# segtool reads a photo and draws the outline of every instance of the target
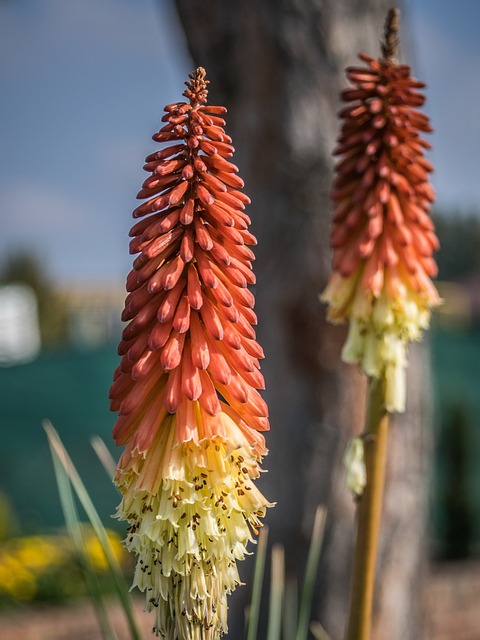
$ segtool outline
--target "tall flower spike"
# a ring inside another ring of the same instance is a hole
[[[248,230],[250,221],[244,210],[250,199],[242,193],[243,182],[229,159],[235,151],[223,128],[225,107],[207,105],[207,82],[203,68],[190,75],[184,96],[189,100],[165,106],[164,125],[152,139],[170,145],[148,156],[144,168],[150,173],[137,197],[146,200],[132,214],[141,220],[131,228],[130,252],[137,255],[127,279],[127,296],[122,319],[128,323],[119,346],[120,361],[110,393],[112,410],[120,412],[113,431],[117,445],[126,445],[114,478],[123,495],[117,516],[130,523],[126,546],[138,556],[133,584],[146,593],[147,610],[156,609],[155,634],[170,640],[217,640],[227,629],[227,596],[240,582],[235,561],[241,559],[269,504],[253,483],[260,473],[259,463],[266,450],[262,431],[269,429],[267,408],[257,389],[265,388],[258,361],[264,356],[255,338],[254,297],[247,287],[255,282],[250,262],[255,258],[249,246],[257,243]]]
[[[368,376],[385,380],[385,398],[387,411],[404,411],[406,352],[408,341],[421,339],[422,330],[428,328],[431,308],[441,302],[431,279],[438,272],[432,254],[439,244],[428,212],[435,196],[428,178],[433,168],[423,154],[431,146],[419,136],[431,131],[428,118],[416,108],[424,104],[424,97],[420,91],[425,85],[412,78],[408,66],[397,64],[394,59],[397,37],[398,12],[389,13],[382,59],[359,55],[365,65],[347,68],[347,77],[355,87],[342,92],[342,99],[349,104],[339,114],[343,124],[334,154],[339,156],[332,195],[334,206],[331,246],[333,250],[333,273],[321,298],[329,304],[328,317],[333,322],[349,321],[349,333],[341,355],[345,362],[359,364]]]

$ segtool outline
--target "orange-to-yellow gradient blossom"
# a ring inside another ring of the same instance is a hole
[[[368,376],[385,379],[385,402],[388,411],[403,411],[405,407],[405,385],[406,349],[409,341],[420,339],[422,330],[428,327],[431,307],[439,304],[439,298],[431,279],[437,272],[432,254],[439,246],[428,211],[435,196],[429,182],[429,173],[433,168],[423,154],[430,146],[420,135],[431,130],[427,117],[417,109],[425,100],[419,90],[425,86],[411,77],[409,67],[397,64],[388,56],[378,60],[361,54],[364,65],[347,69],[347,77],[355,87],[343,92],[342,97],[349,105],[340,112],[343,123],[335,154],[339,156],[332,196],[334,205],[331,245],[333,249],[333,274],[321,298],[329,304],[328,318],[335,322],[349,321],[349,334],[341,356],[346,362],[359,363]]]
[[[268,429],[267,408],[258,391],[265,385],[258,366],[263,354],[255,338],[254,297],[247,287],[255,281],[251,268],[253,236],[247,231],[250,221],[244,210],[249,199],[239,190],[244,186],[229,158],[234,154],[230,138],[224,133],[223,107],[207,105],[205,70],[199,68],[191,75],[184,95],[188,100],[166,106],[165,125],[153,138],[171,145],[147,156],[145,168],[150,173],[137,197],[147,199],[132,214],[141,220],[131,228],[131,254],[138,254],[126,282],[128,293],[122,319],[129,322],[118,350],[123,357],[115,373],[110,395],[112,409],[120,413],[113,432],[116,443],[125,447],[114,478],[123,495],[117,517],[130,523],[126,544],[137,556],[134,584],[146,594],[147,610],[156,609],[155,634],[170,640],[216,640],[227,630],[227,596],[240,581],[235,562],[245,556],[247,544],[269,504],[253,482],[260,472],[259,463],[266,450],[262,431]]]

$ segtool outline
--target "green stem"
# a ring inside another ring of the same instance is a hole
[[[43,426],[47,434],[50,446],[68,477],[82,506],[86,513],[103,549],[124,612],[127,620],[132,640],[143,640],[135,618],[129,592],[118,561],[114,553],[106,531],[86,489],[75,467],[52,424],[48,420],[44,420]]]
[[[326,515],[325,509],[319,506],[316,510],[309,551],[307,559],[304,582],[301,598],[297,630],[294,640],[307,640],[309,633],[309,629],[311,608],[319,560],[323,539]]]
[[[370,640],[372,623],[372,611],[377,551],[380,528],[385,474],[389,417],[384,405],[384,380],[371,379],[369,387],[368,407],[365,434],[365,461],[367,477],[367,484],[358,506],[357,515],[357,532],[352,579],[350,609],[346,640]]]
[[[268,527],[263,527],[260,531],[254,571],[251,602],[249,611],[247,631],[247,640],[257,640],[258,625],[260,613],[261,596],[266,557],[267,549],[268,531]]]

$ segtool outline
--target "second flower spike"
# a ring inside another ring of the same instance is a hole
[[[253,483],[260,473],[259,463],[266,450],[262,432],[269,428],[267,406],[257,390],[265,387],[258,360],[264,356],[255,336],[254,297],[247,287],[255,282],[252,266],[254,237],[247,231],[250,221],[244,210],[250,199],[242,193],[243,183],[229,159],[235,151],[223,128],[225,107],[207,105],[207,82],[204,69],[198,68],[187,83],[186,101],[165,106],[164,125],[153,139],[169,145],[147,156],[145,169],[150,173],[137,197],[145,200],[132,214],[140,220],[131,228],[131,254],[138,254],[127,280],[127,297],[122,319],[128,323],[119,346],[121,358],[110,393],[112,409],[120,413],[113,431],[117,444],[124,445],[115,480],[123,495],[117,516],[130,524],[126,544],[137,556],[134,584],[146,593],[147,610],[156,609],[155,633],[169,640],[215,640],[227,631],[227,596],[240,581],[235,562],[245,556],[247,546],[269,504]]]
[[[332,194],[334,209],[331,243],[333,250],[333,274],[321,298],[329,304],[328,318],[335,322],[349,321],[349,332],[342,356],[345,361],[359,364],[368,376],[385,380],[385,403],[388,411],[403,411],[405,407],[405,385],[406,349],[409,341],[420,339],[422,330],[428,327],[431,308],[441,302],[431,279],[438,272],[431,253],[439,247],[429,212],[434,194],[429,182],[431,165],[424,155],[429,146],[422,135],[431,131],[428,118],[417,109],[425,102],[421,90],[424,85],[411,77],[409,66],[397,64],[393,57],[396,31],[388,28],[382,58],[375,59],[366,55],[359,56],[363,64],[346,70],[353,87],[343,92],[342,97],[348,104],[339,114],[343,122],[335,154],[340,157]]]

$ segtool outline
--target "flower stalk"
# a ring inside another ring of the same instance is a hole
[[[347,68],[347,76],[355,87],[343,91],[342,99],[349,104],[339,113],[343,123],[335,154],[339,157],[332,195],[334,210],[331,240],[333,251],[333,273],[321,298],[328,303],[328,317],[333,322],[349,322],[349,332],[341,355],[344,362],[358,364],[369,379],[368,403],[365,430],[361,437],[364,445],[366,484],[359,474],[364,462],[350,452],[346,459],[354,462],[356,468],[347,469],[347,476],[357,496],[357,528],[347,640],[370,640],[376,562],[385,478],[389,413],[405,411],[407,352],[409,341],[418,341],[429,324],[431,308],[441,303],[431,279],[438,272],[432,254],[439,247],[429,212],[434,194],[428,178],[433,167],[423,155],[430,146],[420,135],[431,131],[428,118],[417,109],[425,100],[420,90],[425,86],[411,77],[409,66],[397,63],[399,12],[392,8],[387,17],[380,59],[359,55],[363,65]]]
[[[420,340],[424,330],[428,328],[431,308],[441,303],[431,279],[438,271],[432,255],[439,245],[429,213],[434,194],[428,175],[434,169],[423,153],[431,146],[420,135],[431,131],[428,118],[416,108],[423,104],[424,97],[419,90],[425,85],[411,77],[409,67],[395,62],[393,44],[397,41],[398,14],[393,9],[387,20],[384,51],[389,57],[376,59],[363,54],[358,57],[366,64],[347,69],[347,76],[356,88],[344,90],[342,97],[349,104],[339,114],[343,121],[342,130],[334,154],[339,156],[332,195],[334,209],[331,242],[333,250],[333,273],[321,298],[328,303],[328,317],[334,323],[349,322],[349,333],[341,355],[345,362],[359,364],[367,376],[385,380],[385,402],[388,412],[405,411],[405,384],[408,342]]]
[[[125,446],[114,479],[123,496],[117,516],[130,524],[125,546],[138,556],[133,584],[146,594],[146,609],[156,611],[154,632],[167,640],[216,640],[227,631],[227,596],[240,582],[237,567],[270,504],[254,484],[266,448],[262,432],[269,428],[267,406],[257,390],[265,388],[258,360],[264,356],[251,325],[256,324],[253,296],[247,286],[255,283],[252,265],[254,255],[248,245],[257,243],[248,230],[250,219],[244,211],[250,199],[241,191],[243,183],[230,159],[235,151],[224,129],[226,108],[207,104],[206,70],[199,68],[190,76],[184,95],[188,100],[165,106],[164,124],[153,140],[170,145],[148,156],[144,168],[150,173],[137,197],[147,200],[134,210],[133,217],[140,219],[131,230],[130,252],[137,255],[127,279],[127,297],[122,319],[128,323],[119,346],[120,361],[110,393],[112,410],[120,412],[113,431],[117,444]]]
[[[368,410],[364,437],[365,445],[365,465],[367,477],[367,484],[361,497],[358,502],[357,515],[357,529],[352,576],[350,609],[346,639],[351,640],[369,640],[371,636],[372,615],[378,542],[380,533],[382,507],[385,479],[389,422],[389,413],[385,410],[384,397],[384,381],[373,378],[369,381],[368,400]]]

